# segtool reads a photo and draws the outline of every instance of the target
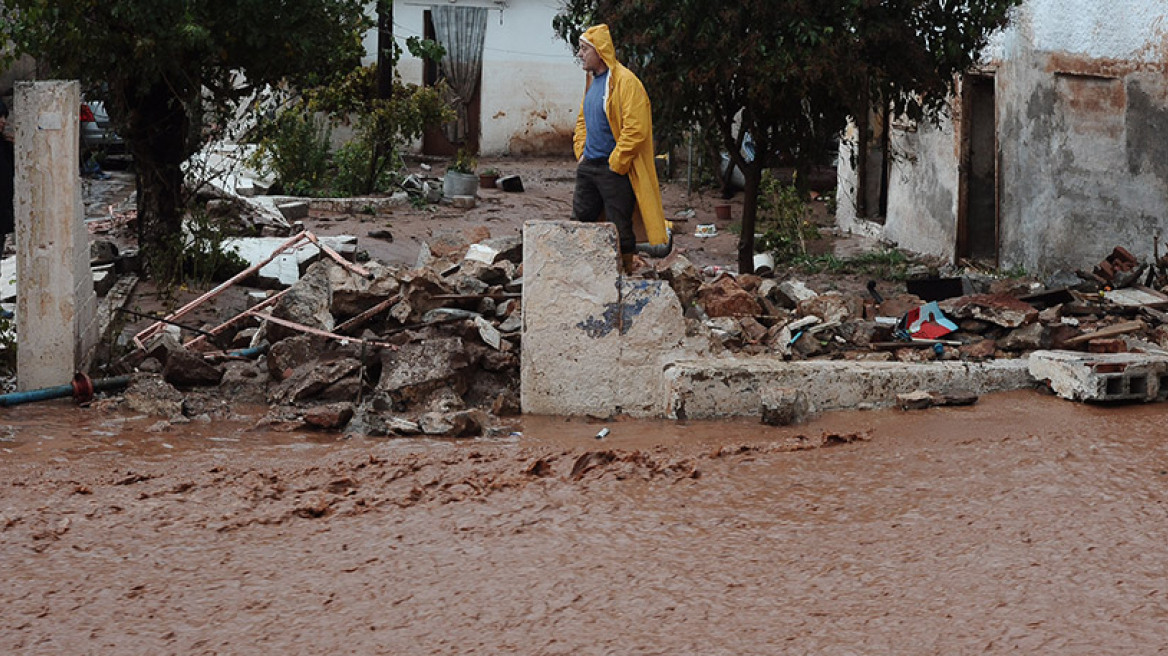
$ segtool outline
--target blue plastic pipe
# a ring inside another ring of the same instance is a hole
[[[129,375],[110,377],[91,381],[82,374],[78,374],[72,383],[63,385],[0,395],[0,407],[12,406],[32,402],[72,396],[80,403],[92,398],[93,392],[123,387],[129,384],[131,378]]]

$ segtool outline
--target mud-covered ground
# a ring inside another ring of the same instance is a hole
[[[1168,466],[1162,406],[1094,407],[1024,391],[986,397],[973,407],[832,414],[799,427],[772,428],[750,423],[591,422],[526,417],[509,437],[460,441],[351,439],[311,433],[269,433],[251,428],[254,418],[159,428],[146,418],[109,416],[61,401],[6,408],[0,440],[1,652],[15,654],[961,654],[1146,654],[1162,652],[1168,639],[1164,576]]]

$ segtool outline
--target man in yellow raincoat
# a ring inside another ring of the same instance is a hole
[[[601,24],[590,28],[581,36],[578,54],[585,70],[590,74],[574,133],[574,152],[578,162],[572,214],[574,220],[592,222],[599,220],[602,214],[618,228],[622,266],[626,274],[632,272],[638,237],[653,245],[666,244],[668,237],[654,157],[650,100],[640,80],[617,60],[614,45],[607,25]]]

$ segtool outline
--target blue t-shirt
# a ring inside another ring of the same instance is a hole
[[[584,159],[607,158],[615,148],[616,142],[605,112],[604,99],[609,71],[604,73],[595,77],[584,98],[583,109],[586,126],[586,138],[583,154]]]

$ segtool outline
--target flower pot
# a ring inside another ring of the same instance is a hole
[[[479,184],[478,177],[473,174],[464,173],[453,171],[447,171],[443,178],[443,197],[449,200],[455,196],[474,196]]]
[[[498,175],[494,174],[479,174],[479,187],[483,189],[491,189],[496,188],[496,186]]]
[[[727,221],[731,219],[731,206],[728,204],[721,204],[714,207],[717,220]]]

